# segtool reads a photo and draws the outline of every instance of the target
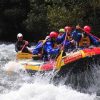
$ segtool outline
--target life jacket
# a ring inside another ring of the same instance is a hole
[[[83,35],[81,38],[80,43],[79,41],[79,46],[82,47],[86,47],[90,46],[90,42],[91,44],[89,36],[85,35],[87,36]]]
[[[69,45],[74,46],[75,46],[75,41],[71,42],[73,39],[74,38],[70,35],[67,35],[67,40],[66,38],[67,42],[68,42],[72,43]]]
[[[25,43],[26,40],[21,40],[23,41],[17,41],[15,46],[17,50],[17,52],[21,50],[22,50],[22,52],[29,53],[29,51],[26,47],[26,46],[24,48],[22,47],[26,44]],[[30,47],[28,44],[27,46]],[[21,49],[23,48],[23,50]]]
[[[43,49],[45,43],[44,40],[39,40],[39,42],[43,43],[42,46],[41,51],[40,49],[40,53],[42,56],[44,52]]]
[[[71,35],[67,35],[67,39],[65,40],[71,41],[72,40],[72,36]]]

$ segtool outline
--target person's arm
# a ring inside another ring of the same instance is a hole
[[[90,35],[89,34],[90,39],[92,43],[92,44],[98,46],[96,45],[100,45],[100,42],[94,37]]]
[[[57,37],[57,43],[62,43],[64,40],[66,34],[65,33],[63,34],[62,35]]]
[[[37,54],[40,53],[40,52],[42,48],[43,47],[42,42],[38,42],[38,43],[33,50],[33,54]]]
[[[75,29],[71,34],[72,38],[77,42],[79,42],[82,36],[82,32],[81,34],[78,30]]]
[[[59,48],[56,48],[54,49],[51,42],[49,42],[45,44],[44,48],[47,53],[51,55],[52,54],[58,54],[59,52]]]
[[[25,45],[29,47],[30,46],[28,41],[24,40],[23,41],[23,45]]]

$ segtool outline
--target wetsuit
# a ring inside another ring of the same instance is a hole
[[[35,54],[39,55],[37,54],[42,53],[42,59],[44,60],[48,60],[53,57],[57,55],[59,52],[59,48],[54,48],[55,41],[51,40],[53,39],[48,39],[42,46],[42,42],[39,42],[34,49],[33,52],[34,56]]]
[[[23,47],[25,44],[25,40],[21,40],[23,41],[17,41],[15,45],[15,50],[16,52],[21,51],[22,48],[23,48],[22,52],[29,53],[30,53],[26,47],[25,45],[25,47],[24,49]],[[31,45],[27,45],[29,48],[30,46]]]

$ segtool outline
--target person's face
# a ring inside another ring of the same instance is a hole
[[[64,32],[59,32],[60,37],[63,33]]]
[[[67,29],[66,32],[69,36],[71,32],[71,30]]]
[[[22,41],[23,39],[23,37],[18,37],[18,41]]]
[[[54,43],[56,40],[56,38],[51,38],[51,39]]]

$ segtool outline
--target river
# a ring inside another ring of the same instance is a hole
[[[62,81],[59,85],[55,85],[51,82],[50,81],[49,75],[53,74],[53,71],[51,74],[47,74],[43,76],[39,75],[39,73],[32,77],[31,77],[26,73],[24,69],[23,68],[23,72],[20,68],[18,68],[20,65],[16,62],[15,55],[16,53],[14,49],[14,44],[12,43],[7,44],[3,43],[1,44],[0,45],[0,100],[94,100],[94,99],[96,95],[95,95],[97,84],[96,84],[90,88],[91,94],[86,93],[82,93],[78,91],[71,88],[71,86],[62,84]],[[6,68],[9,66],[17,66],[17,70],[9,74],[5,69]],[[99,85],[99,80],[97,82]],[[96,71],[99,73],[100,71]]]

